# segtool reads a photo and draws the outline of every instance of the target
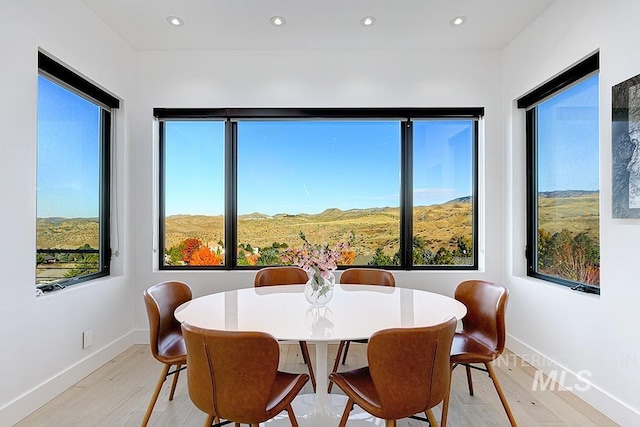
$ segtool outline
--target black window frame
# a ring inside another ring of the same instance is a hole
[[[159,242],[158,266],[159,270],[255,270],[265,266],[238,266],[236,251],[227,251],[224,265],[212,266],[165,265],[164,260],[166,248],[164,239],[165,231],[165,210],[164,202],[165,180],[165,158],[164,139],[166,135],[164,127],[165,121],[178,120],[225,120],[225,182],[224,243],[227,248],[237,248],[237,149],[237,122],[243,120],[343,120],[347,119],[378,120],[396,119],[401,123],[400,208],[400,266],[386,265],[384,269],[395,270],[478,270],[478,159],[479,121],[484,117],[484,107],[446,108],[159,108],[153,108],[153,114],[159,123],[159,135],[158,214]],[[412,243],[413,239],[413,159],[412,122],[417,119],[450,119],[473,120],[472,163],[472,207],[473,263],[469,265],[413,265]],[[340,270],[348,267],[339,265]]]
[[[537,105],[543,101],[561,92],[579,82],[599,72],[599,52],[596,52],[529,93],[517,100],[517,107],[525,110],[526,127],[525,131],[526,143],[526,246],[525,251],[527,263],[526,269],[527,276],[569,287],[573,290],[587,293],[600,294],[600,287],[538,272],[537,266],[538,262],[538,191],[537,134],[536,130],[537,120]]]
[[[46,292],[60,289],[72,285],[110,275],[111,257],[111,244],[110,240],[111,230],[111,147],[113,143],[112,128],[114,110],[120,107],[120,100],[41,51],[38,51],[38,74],[43,77],[80,96],[100,108],[100,117],[99,138],[100,142],[99,177],[99,246],[98,250],[99,258],[99,271],[74,277],[61,279],[49,284],[37,286]],[[55,249],[51,250],[36,249],[36,253],[48,252],[83,252],[78,250]]]

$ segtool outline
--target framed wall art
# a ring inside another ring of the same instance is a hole
[[[612,218],[640,218],[640,74],[612,87]]]

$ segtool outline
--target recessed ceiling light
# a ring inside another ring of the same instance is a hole
[[[274,16],[270,18],[270,20],[271,24],[275,26],[281,26],[285,25],[286,21],[283,17],[279,16]]]
[[[181,26],[184,24],[183,20],[178,17],[174,16],[168,16],[167,18],[167,22],[172,25],[175,26]]]
[[[367,27],[372,26],[374,25],[376,21],[375,17],[371,16],[365,16],[365,17],[361,19],[360,23],[364,26]]]
[[[456,16],[458,17],[454,17],[450,22],[450,25],[455,26],[459,26],[463,24],[467,21],[467,17],[465,16]]]

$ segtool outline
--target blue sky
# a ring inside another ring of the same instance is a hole
[[[392,121],[338,121],[276,122],[244,121],[239,123],[238,170],[238,214],[317,213],[329,208],[352,209],[399,206],[400,158],[400,123]],[[37,207],[38,217],[96,217],[98,213],[98,147],[99,107],[39,76]],[[539,175],[540,191],[563,190],[594,190],[598,188],[598,141],[592,129],[597,126],[598,76],[577,85],[539,107],[540,126]],[[224,207],[224,122],[167,121],[167,144],[166,215],[185,214],[221,215]],[[471,194],[471,121],[450,120],[414,121],[414,202],[415,206],[437,204]]]
[[[599,190],[599,164],[598,99],[599,95],[598,82],[598,74],[568,89],[563,93],[538,105],[538,183],[540,192],[559,190]]]
[[[352,209],[399,206],[400,170],[400,123],[396,121],[286,121],[276,122],[244,121],[238,125],[238,214],[257,212],[270,215],[279,214],[319,213],[329,208]],[[175,121],[167,123],[167,144],[166,215],[183,214],[219,215],[223,213],[223,150],[224,132],[222,122],[196,122]],[[416,204],[442,203],[457,197],[468,196],[471,192],[471,121],[422,121],[415,124],[415,154],[416,164],[414,178]]]
[[[100,108],[43,77],[38,76],[38,115],[37,217],[98,217],[99,203],[99,143],[98,132],[100,121]]]

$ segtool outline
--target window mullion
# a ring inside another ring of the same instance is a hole
[[[237,213],[237,138],[237,121],[227,120],[225,123],[225,192],[225,217],[224,221],[225,227],[225,265],[229,270],[237,266],[237,254],[236,249],[238,245],[237,238],[237,225],[236,221]]]
[[[413,126],[411,120],[401,123],[401,176],[400,225],[401,229],[400,238],[400,266],[409,269],[413,263],[413,193]]]

